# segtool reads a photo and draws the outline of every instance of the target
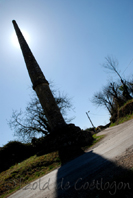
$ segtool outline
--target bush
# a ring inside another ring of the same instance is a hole
[[[119,109],[119,117],[123,117],[129,114],[132,114],[133,112],[133,100],[129,100],[128,102]]]
[[[132,99],[128,101],[115,112],[113,113],[110,119],[110,122],[113,123],[114,123],[119,120],[119,118],[125,117],[127,115],[131,115],[133,112],[133,99]]]
[[[0,159],[1,157],[0,164],[0,172],[1,172],[7,169],[11,166],[22,161],[35,154],[35,152],[33,146],[30,144],[24,144],[18,141],[11,141],[5,145],[0,150]]]

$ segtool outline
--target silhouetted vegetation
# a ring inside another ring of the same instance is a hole
[[[39,100],[35,94],[34,94],[26,108],[24,113],[20,109],[20,112],[16,111],[13,111],[11,119],[8,122],[9,125],[12,130],[14,130],[14,135],[18,137],[22,142],[31,142],[32,138],[42,136],[42,137],[46,136],[51,133],[50,129],[49,124],[44,111],[41,105]],[[73,119],[67,119],[66,114],[67,116],[67,110],[71,110],[72,109],[72,105],[69,98],[65,95],[61,95],[60,92],[58,96],[55,96],[55,92],[56,91],[52,91],[55,98],[55,100],[66,122],[69,122]]]
[[[35,150],[31,144],[30,143],[26,144],[20,143],[22,142],[15,141],[11,141],[5,145],[1,148],[0,153],[1,160],[0,161],[0,172],[1,172],[7,169],[11,166],[22,161],[31,156],[35,154]]]
[[[0,156],[3,156],[1,160],[0,163],[0,168],[3,162],[3,164],[9,163],[4,169],[5,171],[0,173],[0,196],[8,195],[14,191],[19,189],[21,187],[42,176],[53,170],[61,165],[61,162],[58,151],[47,154],[46,155],[42,154],[41,156],[34,155],[32,154],[36,151],[31,149],[33,149],[33,148],[31,144],[24,144],[16,141],[12,141],[7,144],[3,147],[2,148],[2,153],[0,153]],[[96,143],[104,137],[105,136],[98,136],[94,135],[92,145]],[[13,155],[16,156],[12,159],[14,159],[11,165],[10,160],[11,160]],[[88,147],[84,147],[83,150],[87,149],[89,146]],[[8,156],[4,156],[5,154]],[[37,141],[41,141],[41,138],[40,140]],[[29,157],[25,157],[28,156],[29,154]]]
[[[106,68],[116,73],[118,76],[120,80],[121,81],[114,82],[110,82],[105,86],[103,87],[102,91],[95,93],[91,101],[92,101],[92,103],[98,106],[102,106],[106,108],[110,114],[110,120],[112,123],[116,122],[117,119],[122,116],[122,110],[120,109],[123,109],[123,115],[129,114],[132,113],[130,108],[126,108],[126,111],[124,107],[123,107],[129,100],[132,104],[133,92],[133,79],[129,80],[127,80],[123,79],[118,71],[117,66],[118,66],[118,62],[117,60],[112,58],[113,57],[108,57],[107,56],[106,61],[103,65],[105,69]],[[131,107],[131,104],[130,105]]]

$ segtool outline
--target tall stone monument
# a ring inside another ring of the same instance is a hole
[[[49,87],[49,84],[41,70],[30,49],[19,28],[15,20],[12,20],[18,39],[23,55],[27,68],[29,75],[33,85],[33,89],[34,89],[39,99],[46,116],[48,120],[49,125],[51,129],[51,134],[46,137],[44,142],[43,143],[43,149],[44,149],[46,153],[58,150],[58,151],[63,163],[64,162],[75,156],[75,155],[83,153],[81,147],[88,145],[92,142],[93,139],[91,134],[89,132],[83,131],[78,127],[77,127],[73,124],[66,124],[52,94],[52,93]]]
[[[35,90],[38,97],[43,108],[49,123],[51,130],[54,130],[55,128],[64,126],[66,124],[63,118],[57,105],[49,87],[49,84],[41,70],[30,49],[21,32],[15,20],[12,21],[17,35],[20,46],[22,51],[27,68],[29,75],[33,85],[33,89]]]

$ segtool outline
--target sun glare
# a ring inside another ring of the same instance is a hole
[[[20,47],[18,40],[18,39],[15,32],[14,32],[11,37],[11,41],[14,46],[18,48]],[[24,37],[28,44],[29,44],[30,40],[30,36],[29,35],[26,31],[22,31],[22,33]]]

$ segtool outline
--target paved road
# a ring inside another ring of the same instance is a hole
[[[108,167],[116,168],[115,159],[125,153],[127,149],[133,147],[133,120],[129,121],[115,127],[109,128],[103,131],[98,134],[99,135],[105,134],[107,136],[93,147],[86,152],[86,153],[71,161],[59,168],[44,176],[28,185],[22,189],[21,189],[9,197],[12,198],[40,198],[73,197],[77,198],[78,197],[88,197],[84,194],[86,194],[87,190],[98,188],[104,188],[103,183],[106,183],[103,181],[105,172],[110,168]],[[112,174],[110,170],[110,178]],[[98,181],[97,178],[102,178]],[[118,167],[117,170],[122,168]],[[109,193],[113,193],[113,190]]]

